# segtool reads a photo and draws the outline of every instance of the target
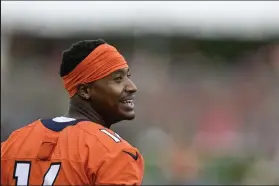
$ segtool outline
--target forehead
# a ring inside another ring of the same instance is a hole
[[[111,73],[103,78],[93,82],[91,83],[96,84],[100,84],[105,83],[105,84],[117,75],[127,75],[125,74],[129,73],[129,68],[122,68],[120,69],[119,69]]]
[[[111,75],[116,74],[123,73],[124,74],[128,72],[129,72],[129,68],[128,67],[126,68],[122,68],[115,71],[111,73]]]

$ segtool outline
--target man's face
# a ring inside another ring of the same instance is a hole
[[[92,83],[91,88],[90,95],[93,108],[102,116],[105,121],[109,121],[116,122],[123,120],[130,120],[134,119],[135,115],[134,108],[134,98],[137,88],[130,78],[131,75],[128,68],[124,68],[119,70],[118,70],[103,78]]]

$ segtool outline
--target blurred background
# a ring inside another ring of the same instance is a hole
[[[58,75],[62,51],[78,40],[102,38],[119,49],[130,65],[133,79],[139,89],[136,102],[137,117],[134,121],[122,122],[112,128],[140,150],[145,158],[145,171],[144,184],[275,184],[279,184],[279,46],[279,2],[274,1],[268,2],[243,2],[239,1],[231,2],[193,2],[189,1],[171,2],[164,1],[160,2],[111,2],[107,1],[101,2],[54,2],[1,1],[1,141],[7,139],[11,132],[37,119],[64,115],[68,107],[68,96]]]

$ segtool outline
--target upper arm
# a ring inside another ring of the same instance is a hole
[[[85,152],[87,152],[86,159],[86,166],[87,168],[86,173],[91,183],[96,185],[140,185],[143,179],[144,163],[143,157],[140,154],[136,148],[134,148],[130,145],[117,134],[109,129],[103,128],[98,128],[98,132],[94,128],[94,140],[92,140],[92,135],[88,135],[86,142],[87,146],[86,147]],[[137,151],[138,158],[133,159],[133,154],[137,155],[136,154]],[[80,127],[86,127],[93,126],[95,125],[83,125]],[[124,152],[123,151],[127,151],[132,153],[132,156]]]
[[[3,142],[1,142],[1,152],[3,147],[4,147],[5,141]]]
[[[108,155],[104,161],[101,164],[96,174],[95,184],[100,185],[140,185],[142,181],[143,177],[144,165],[143,159],[142,157],[137,150],[133,148],[130,148],[125,150],[132,153],[136,155],[137,152],[137,159],[135,159],[130,155],[122,151],[120,151],[117,153],[113,155],[113,154]]]

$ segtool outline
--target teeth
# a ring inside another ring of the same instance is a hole
[[[132,100],[126,100],[122,102],[126,104],[131,104],[132,102]]]

